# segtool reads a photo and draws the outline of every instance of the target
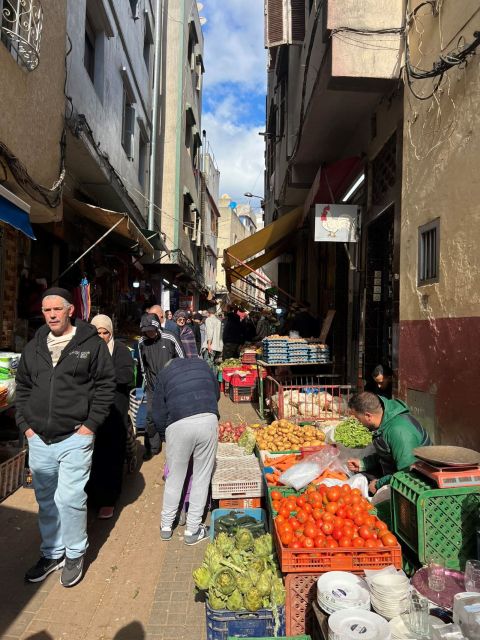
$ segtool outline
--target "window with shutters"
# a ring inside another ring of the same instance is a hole
[[[265,46],[268,48],[286,44],[302,44],[305,36],[305,0],[265,0]]]
[[[418,286],[439,282],[439,277],[440,223],[440,219],[438,218],[429,223],[419,227],[418,267]]]

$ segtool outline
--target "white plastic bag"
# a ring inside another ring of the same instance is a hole
[[[348,474],[348,470],[338,463],[339,452],[337,448],[333,446],[326,445],[320,450],[308,456],[298,463],[291,467],[280,476],[279,481],[285,485],[293,488],[297,491],[305,487],[327,469],[331,469],[337,471],[342,471]]]

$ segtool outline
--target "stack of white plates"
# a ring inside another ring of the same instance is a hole
[[[370,611],[370,595],[366,581],[360,577],[348,572],[337,571],[333,571],[325,574],[320,577],[317,582],[317,600],[320,608],[328,614],[341,610],[358,608]]]
[[[409,601],[408,596],[410,588],[410,583],[408,578],[402,574],[398,573],[396,574],[380,574],[370,579],[369,583],[370,585],[371,603],[374,610],[380,615],[389,620],[407,611],[409,607]]]
[[[416,635],[409,630],[408,623],[408,614],[404,616],[397,616],[388,622],[392,640],[420,640],[420,636]],[[431,638],[431,628],[433,624],[445,624],[438,618],[433,616],[429,616],[430,633],[426,637]],[[425,637],[421,639],[424,640]]]
[[[346,609],[332,614],[329,618],[329,633],[328,640],[392,640],[391,634],[387,622],[381,617],[374,613],[360,609]]]

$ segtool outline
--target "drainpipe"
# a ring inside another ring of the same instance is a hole
[[[148,218],[147,225],[148,229],[154,231],[155,188],[156,160],[158,132],[158,119],[160,88],[161,52],[161,39],[163,24],[163,0],[156,0],[155,35],[154,74],[153,86],[152,115],[152,137],[149,172],[149,199]],[[160,231],[161,229],[161,211],[160,213]]]

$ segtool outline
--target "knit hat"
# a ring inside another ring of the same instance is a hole
[[[177,310],[174,314],[173,316],[173,320],[176,321],[180,318],[184,318],[185,319],[187,318],[187,314],[185,311],[181,310]]]
[[[141,333],[143,333],[149,330],[154,329],[158,332],[160,332],[161,328],[160,320],[156,314],[152,313],[144,313],[141,319],[140,326]]]
[[[69,304],[73,304],[73,297],[71,293],[66,289],[59,287],[52,287],[45,290],[42,295],[42,301],[49,296],[57,296],[62,298],[66,300]]]

